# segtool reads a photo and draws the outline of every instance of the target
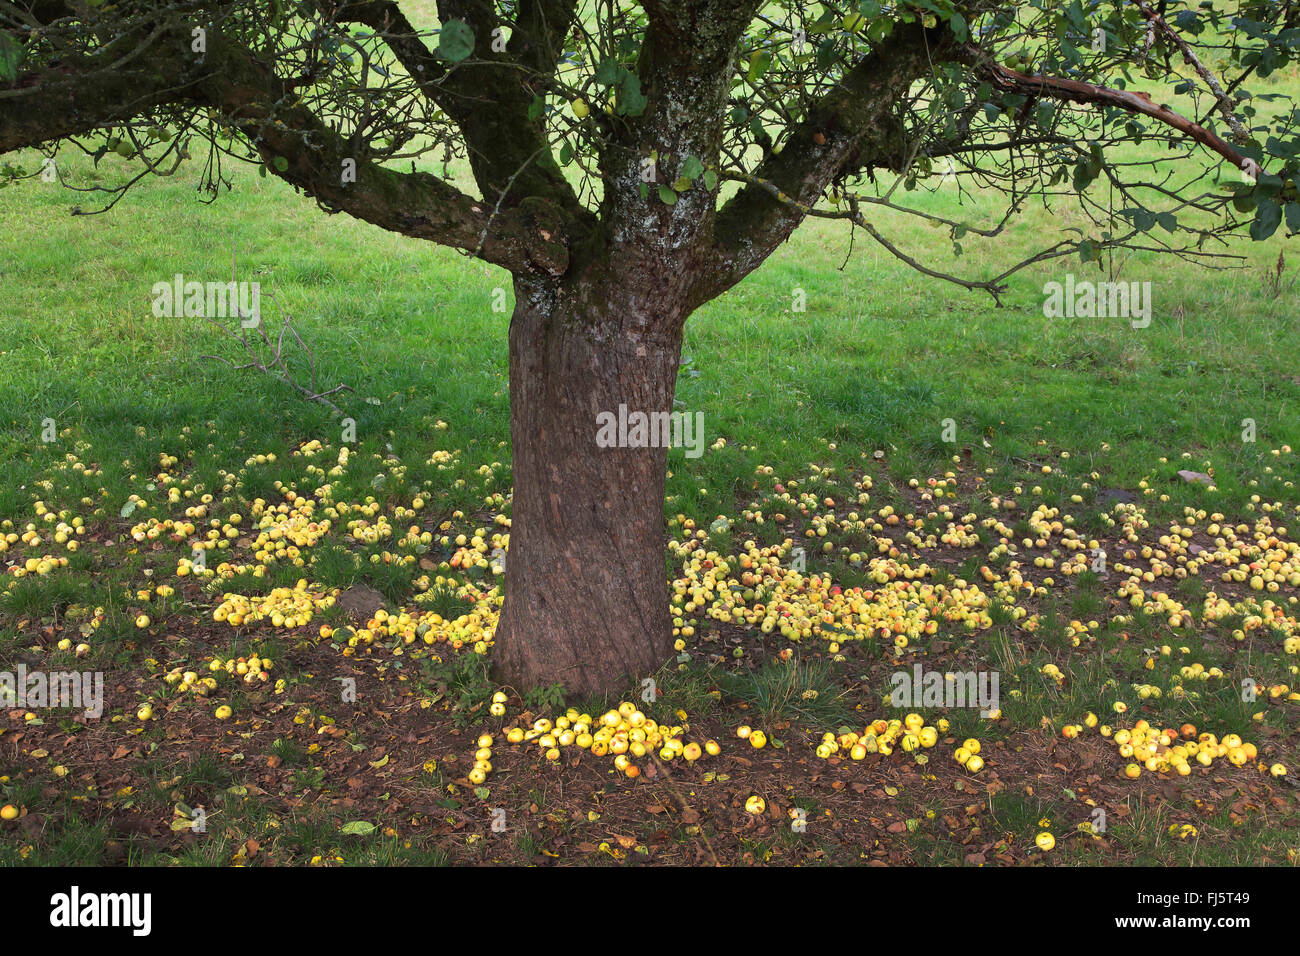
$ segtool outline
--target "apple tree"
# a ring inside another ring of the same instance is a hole
[[[1267,82],[1300,54],[1300,3],[1253,0],[1029,0],[834,0],[424,0],[0,0],[0,153],[35,147],[57,163],[58,150],[117,151],[140,168],[128,185],[193,166],[202,186],[219,193],[229,162],[254,163],[331,211],[448,246],[510,272],[516,301],[508,332],[514,490],[505,604],[495,641],[499,678],[521,688],[559,682],[572,691],[608,691],[670,658],[671,625],[664,569],[666,449],[597,447],[597,414],[619,409],[671,411],[685,323],[695,309],[738,284],[810,217],[833,218],[938,281],[997,298],[1016,269],[1058,257],[1094,262],[1122,248],[1204,259],[1229,256],[1224,239],[1239,230],[1258,240],[1300,229],[1298,111]],[[1092,227],[1052,238],[1023,261],[994,268],[982,254],[1030,204],[1081,209]],[[956,252],[980,243],[965,272],[923,264],[879,225],[885,212],[921,216],[950,234]],[[927,188],[997,197],[997,216],[970,222],[930,214],[907,197]],[[1,183],[39,175],[29,152],[6,163]]]

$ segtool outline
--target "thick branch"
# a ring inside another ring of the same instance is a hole
[[[1182,133],[1190,139],[1203,145],[1240,169],[1257,171],[1257,164],[1215,133],[1161,104],[1156,104],[1144,93],[1112,89],[1085,82],[1057,77],[1030,76],[992,62],[983,62],[980,68],[981,75],[1002,91],[1024,95],[1032,99],[1047,98],[1086,104],[1097,104],[1115,107],[1130,113],[1147,116]]]
[[[688,296],[691,283],[711,245],[717,197],[702,182],[678,194],[671,205],[660,200],[657,187],[677,181],[690,157],[707,167],[716,167],[723,140],[728,96],[736,48],[760,0],[666,0],[645,6],[648,22],[634,72],[645,100],[636,110],[620,110],[601,122],[597,161],[603,186],[600,210],[603,231],[588,251],[591,262],[614,263],[626,268],[635,263],[650,275],[640,277],[665,301],[681,301]],[[642,181],[648,170],[653,181]]]
[[[420,37],[419,33],[393,0],[354,0],[350,2],[335,3],[331,0],[320,0],[316,6],[339,23],[358,23],[367,27],[380,37],[409,74],[436,101],[436,84],[446,76],[446,65],[437,59]]]
[[[543,63],[536,48],[531,50],[532,65],[516,60],[509,44],[503,53],[492,50],[493,30],[501,26],[488,0],[440,0],[438,7],[441,20],[463,19],[476,34],[473,57],[453,68],[440,84],[439,102],[460,128],[469,152],[470,163],[485,200],[511,207],[530,197],[546,198],[576,218],[582,218],[580,205],[569,183],[553,162],[543,118],[528,119],[534,96],[542,92],[555,68],[555,61]],[[564,3],[554,5],[555,15],[560,16]],[[521,39],[515,50],[526,44]],[[568,18],[561,25],[567,30]]]
[[[564,272],[568,258],[558,225],[548,220],[537,224],[528,209],[511,209],[493,216],[488,203],[476,201],[438,177],[422,172],[399,173],[355,156],[353,145],[295,102],[284,82],[249,52],[217,40],[223,67],[198,84],[198,97],[217,107],[253,142],[272,169],[288,163],[278,174],[325,204],[385,228],[466,250],[514,271]],[[341,174],[345,160],[356,160],[356,182],[344,182]]]
[[[459,248],[515,272],[561,273],[567,268],[566,221],[544,203],[528,203],[493,214],[490,205],[464,194],[440,178],[424,172],[399,173],[356,155],[353,145],[300,105],[287,84],[249,51],[218,35],[209,37],[208,53],[201,61],[174,52],[188,49],[188,31],[157,34],[145,68],[114,71],[101,55],[40,71],[21,74],[14,89],[0,91],[0,153],[111,127],[163,105],[214,106],[253,143],[272,172],[330,207],[390,230]],[[344,160],[356,162],[356,181],[344,181]]]
[[[551,76],[563,50],[564,41],[573,22],[577,0],[520,0],[514,28],[507,49],[510,56],[527,69],[540,75]]]
[[[574,219],[583,219],[581,208],[567,180],[551,165],[540,161],[550,157],[543,122],[527,118],[534,94],[540,93],[554,71],[557,57],[546,55],[561,43],[572,21],[574,0],[551,3],[530,2],[519,5],[518,21],[505,52],[493,50],[493,31],[501,26],[487,0],[443,0],[438,4],[440,20],[463,19],[475,33],[475,47],[472,57],[451,69],[431,51],[420,34],[393,0],[316,0],[318,9],[338,23],[361,23],[381,38],[424,94],[453,120],[462,134],[475,180],[490,208],[511,208],[533,196],[548,199]]]
[[[753,172],[753,180],[728,201],[718,214],[713,264],[691,295],[695,301],[704,302],[731,287],[756,267],[793,232],[830,183],[884,157],[898,155],[902,146],[895,117],[897,105],[914,81],[930,68],[932,58],[944,44],[944,33],[915,24],[899,26],[884,44],[863,58],[809,112],[807,119],[793,129],[782,152],[768,156]]]
[[[155,63],[155,72],[125,72],[102,69],[98,58],[84,61],[75,73],[67,64],[40,72],[21,75],[16,89],[0,90],[0,154],[123,122],[157,107],[177,101],[180,91],[189,80],[173,56]]]

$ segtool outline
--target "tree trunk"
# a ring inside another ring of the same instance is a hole
[[[648,289],[629,288],[627,282],[546,286],[516,280],[516,306],[509,333],[511,418],[514,490],[510,543],[506,560],[506,598],[495,639],[496,674],[502,684],[519,689],[560,684],[570,693],[612,694],[659,668],[670,658],[672,640],[666,577],[664,506],[667,452],[665,447],[600,447],[597,415],[619,411],[672,412],[685,309]]]

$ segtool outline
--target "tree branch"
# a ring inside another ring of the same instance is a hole
[[[163,105],[215,106],[250,141],[273,173],[326,205],[389,230],[455,247],[516,272],[563,273],[568,266],[567,221],[541,203],[506,208],[491,216],[489,205],[467,195],[440,178],[424,172],[399,173],[355,154],[354,146],[300,104],[290,85],[250,51],[215,31],[209,36],[207,55],[201,60],[175,53],[189,48],[189,32],[183,24],[150,33],[139,60],[148,66],[107,69],[120,53],[115,49],[19,76],[14,89],[0,90],[0,153],[115,126]],[[343,181],[344,160],[356,162],[356,182]]]
[[[1155,104],[1146,93],[1112,89],[1085,82],[1057,77],[1027,75],[988,60],[979,65],[979,73],[1001,91],[1024,95],[1031,99],[1048,98],[1071,102],[1112,106],[1130,113],[1147,116],[1182,133],[1190,139],[1206,147],[1238,168],[1258,174],[1259,168],[1256,163],[1213,132],[1162,104]]]
[[[1206,84],[1210,90],[1224,119],[1238,142],[1243,142],[1249,139],[1249,133],[1234,113],[1232,101],[1212,72],[1204,65],[1183,37],[1176,32],[1160,14],[1155,11],[1143,0],[1136,0],[1136,4],[1143,16],[1160,32],[1178,48],[1186,62],[1193,68]]]
[[[894,115],[898,103],[912,84],[931,67],[931,57],[948,45],[945,31],[925,29],[918,23],[898,26],[886,41],[862,59],[810,109],[806,119],[793,128],[782,151],[768,156],[752,173],[753,180],[728,201],[718,213],[711,264],[692,292],[692,301],[705,302],[741,280],[789,237],[827,187],[836,179],[902,151],[903,145]]]
[[[861,228],[892,255],[923,274],[952,283],[968,290],[980,290],[988,292],[997,302],[1007,286],[999,281],[987,281],[966,279],[956,275],[932,269],[907,254],[887,238],[860,213],[858,196],[849,196],[849,210],[832,211],[820,210],[792,199],[780,192],[775,185],[746,174],[730,174],[728,178],[764,189],[780,202],[794,208],[801,216],[828,219],[846,220]]]

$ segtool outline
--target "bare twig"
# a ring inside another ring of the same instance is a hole
[[[258,315],[245,315],[236,307],[237,318],[241,320],[238,332],[212,317],[205,317],[208,322],[240,345],[250,358],[242,364],[237,364],[221,356],[206,354],[200,357],[214,359],[237,371],[253,369],[282,382],[301,394],[309,401],[324,405],[337,417],[342,417],[344,413],[328,396],[354,389],[343,383],[322,390],[318,384],[316,364],[313,352],[292,324],[292,315],[281,307],[283,319],[274,342],[267,333],[261,318],[259,305]],[[295,379],[288,363],[284,348],[286,332],[293,337],[308,362],[309,384],[305,385]],[[236,257],[232,243],[232,283],[237,281]],[[264,360],[259,349],[259,340],[270,357]],[[266,297],[279,307],[280,303],[273,292]],[[245,319],[257,319],[256,324],[249,326],[243,325]],[[250,329],[256,332],[257,339],[249,338]]]
[[[973,280],[931,269],[905,253],[879,232],[858,210],[857,196],[848,196],[850,210],[826,211],[798,201],[782,192],[775,184],[747,173],[723,173],[724,178],[758,186],[767,190],[779,201],[793,207],[807,217],[848,220],[865,231],[890,253],[921,273],[947,281],[969,290],[984,290],[997,299],[1007,289],[1002,283]]]

